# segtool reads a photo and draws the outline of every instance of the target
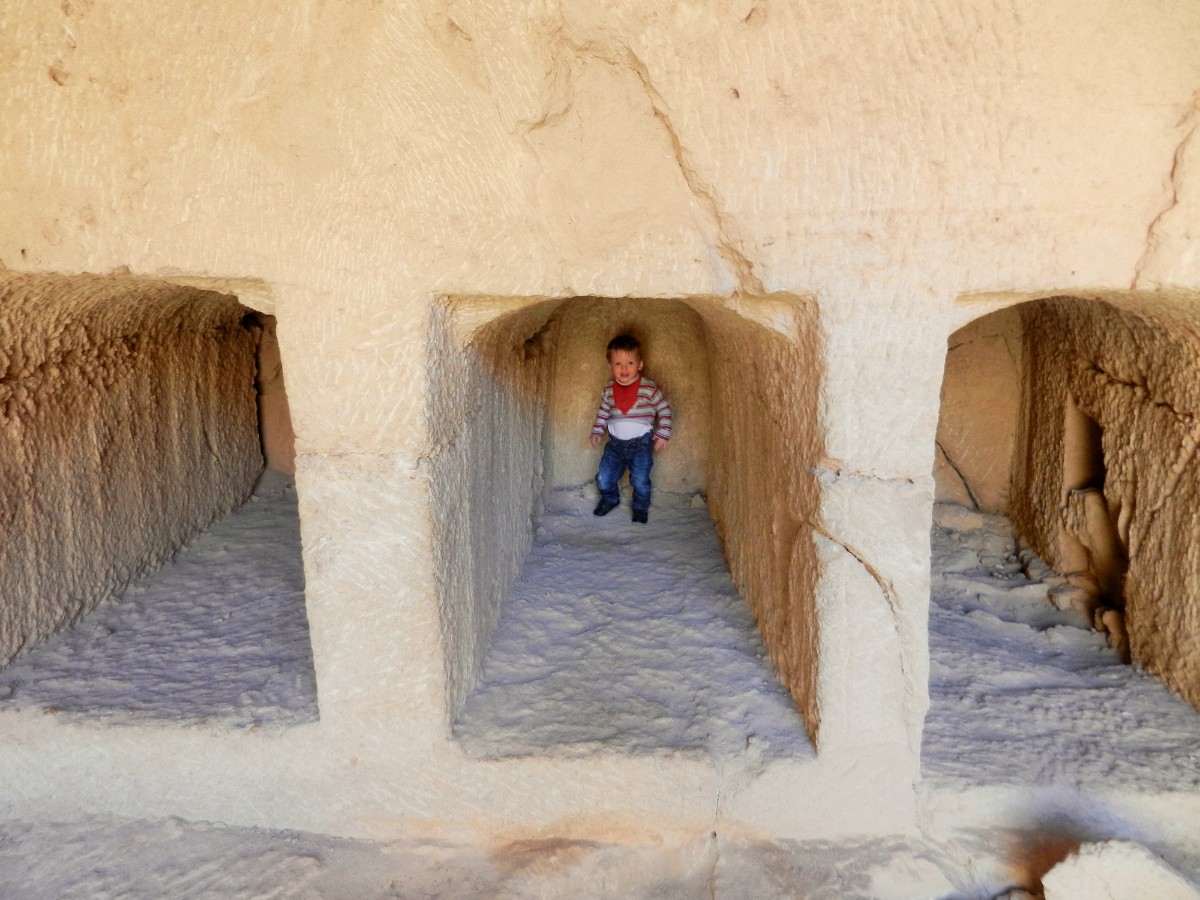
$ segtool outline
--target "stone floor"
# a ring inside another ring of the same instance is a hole
[[[940,504],[932,536],[933,562],[930,616],[931,702],[923,737],[923,771],[927,778],[973,785],[1067,786],[1146,793],[1200,793],[1200,714],[1161,682],[1137,667],[1126,665],[1077,611],[1055,609],[1049,599],[1049,586],[1036,575],[1049,572],[1035,560],[1033,577],[1020,555],[1008,520]]]
[[[106,817],[0,821],[0,897],[38,898],[750,897],[994,898],[1020,888],[1036,890],[1042,874],[1086,841],[1129,839],[1149,847],[1185,876],[1200,881],[1200,837],[1193,833],[1200,787],[1200,715],[1145,672],[1123,665],[1084,621],[1047,603],[1047,585],[1031,576],[1003,519],[940,506],[933,535],[930,712],[926,720],[918,834],[847,841],[760,841],[723,825],[669,845],[652,838],[643,847],[554,838],[475,847],[421,838],[384,843],[171,820],[125,820]],[[767,755],[811,754],[802,724],[776,682],[727,573],[701,501],[685,499],[656,506],[649,527],[634,526],[620,513],[596,521],[581,496],[563,495],[537,524],[536,545],[502,621],[479,688],[458,724],[459,736],[477,756],[592,751],[734,753],[751,742]],[[50,709],[90,719],[280,726],[313,719],[317,709],[305,619],[293,489],[277,482],[132,589],[0,673],[1,706]],[[604,575],[617,555],[637,590],[609,589]],[[638,527],[645,554],[631,554],[627,538]]]
[[[713,525],[701,498],[664,495],[657,499],[648,525],[633,524],[624,505],[601,520],[590,514],[593,502],[578,490],[554,492],[535,525],[535,544],[505,604],[476,689],[454,727],[457,738],[475,756],[580,755],[606,750],[628,753],[700,752],[720,758],[751,752],[761,758],[811,758],[814,753],[800,715],[777,679],[750,612],[732,584]]]
[[[316,684],[304,604],[304,585],[296,495],[291,481],[268,471],[248,503],[191,540],[174,558],[0,671],[0,708],[48,709],[60,715],[118,723],[156,721],[190,724],[205,722],[231,726],[285,727],[317,719]]]

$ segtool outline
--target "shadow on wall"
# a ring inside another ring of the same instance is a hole
[[[806,523],[815,517],[817,486],[811,470],[822,454],[816,421],[820,376],[815,303],[802,297],[774,295],[765,297],[651,299],[463,297],[446,300],[434,309],[430,340],[429,422],[433,442],[432,501],[438,538],[435,550],[448,687],[447,723],[458,714],[478,675],[503,602],[532,544],[531,519],[546,488],[590,483],[598,456],[587,442],[600,390],[610,376],[603,351],[612,335],[629,329],[642,340],[647,374],[661,384],[673,403],[676,430],[670,447],[655,463],[655,490],[705,493],[735,584],[751,608],[779,675],[800,708],[813,737],[820,723],[816,701],[817,647],[815,602],[816,554]]]
[[[129,276],[4,275],[0,276],[0,414],[4,445],[0,460],[4,540],[0,544],[0,664],[58,630],[169,557],[192,536],[245,501],[263,470],[263,443],[274,464],[286,471],[291,464],[290,421],[278,363],[261,365],[259,348],[273,346],[273,319],[250,312],[229,295]]]
[[[983,316],[955,332],[949,342],[938,433],[937,497],[1010,516],[1023,539],[1064,576],[1066,584],[1054,592],[1056,604],[1074,606],[1087,615],[1119,652],[1157,674],[1193,704],[1200,707],[1200,555],[1195,538],[1200,522],[1200,466],[1195,455],[1200,439],[1200,308],[1194,295],[1166,293],[1043,298]]]

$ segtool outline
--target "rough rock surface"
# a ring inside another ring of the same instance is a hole
[[[304,585],[294,487],[282,476],[267,472],[246,504],[192,539],[164,566],[144,577],[0,671],[0,710],[40,709],[65,719],[123,725],[155,722],[177,726],[208,724],[223,728],[251,726],[281,728],[317,720],[317,696],[304,607]]]
[[[595,500],[578,489],[564,489],[548,497],[546,512],[536,520],[534,548],[504,605],[479,683],[456,722],[455,735],[470,755],[478,757],[587,755],[600,752],[661,755],[687,753],[711,757],[725,767],[747,756],[754,762],[778,758],[811,759],[813,751],[797,709],[778,679],[747,608],[733,586],[705,505],[698,496],[656,494],[648,525],[633,525],[625,504],[601,520],[590,514]]]
[[[924,731],[923,772],[927,779],[958,785],[1021,785],[1031,789],[1069,786],[1100,794],[1111,791],[1188,796],[1200,789],[1200,772],[1195,767],[1196,747],[1200,745],[1200,717],[1186,702],[1144,671],[1125,665],[1078,610],[1060,610],[1049,602],[1050,584],[1029,575],[1007,518],[980,515],[955,505],[939,504],[933,535],[933,586],[930,616],[931,704]]]
[[[262,468],[255,394],[256,331],[243,325],[244,308],[227,296],[132,278],[17,276],[0,273],[0,412],[5,446],[0,458],[4,539],[0,544],[0,661],[5,663],[170,556],[188,538],[246,500]]]
[[[1114,301],[1061,297],[1022,307],[1027,342],[1028,413],[1014,481],[1023,488],[1014,494],[1013,519],[1035,550],[1060,571],[1090,574],[1102,601],[1121,610],[1132,658],[1159,676],[1195,705],[1200,706],[1200,604],[1195,587],[1200,583],[1200,547],[1193,538],[1200,526],[1200,480],[1196,452],[1200,439],[1200,345],[1195,308],[1183,297],[1161,294]],[[1079,456],[1094,459],[1090,466],[1078,463]]]
[[[161,13],[161,3],[7,0],[0,15],[0,206],[0,265],[15,273],[115,272],[256,286],[275,316],[295,428],[306,594],[322,719],[273,741],[179,729],[78,729],[20,717],[0,732],[0,797],[40,809],[51,804],[375,835],[412,820],[436,828],[593,823],[619,816],[699,827],[711,816],[718,779],[685,760],[463,760],[448,725],[478,672],[503,594],[521,566],[544,446],[534,402],[489,394],[479,368],[457,377],[466,341],[438,336],[447,298],[492,298],[509,313],[546,302],[715,298],[735,312],[783,296],[806,299],[801,324],[791,325],[799,366],[756,370],[756,357],[787,362],[766,334],[747,338],[731,363],[748,408],[727,419],[738,450],[720,492],[709,441],[709,497],[737,581],[818,738],[818,757],[803,769],[765,771],[741,786],[746,820],[772,832],[912,826],[927,687],[931,476],[947,336],[970,319],[1015,301],[1102,291],[1200,290],[1196,234],[1200,6],[1063,0],[947,0],[844,3],[455,0],[409,4],[211,0]],[[491,419],[516,424],[495,448],[475,442]],[[753,426],[774,419],[803,426],[764,434]],[[1149,640],[1129,610],[1131,644]]]
[[[1019,311],[1012,308],[981,317],[950,336],[942,388],[934,473],[937,486],[937,499],[970,505],[990,514],[1008,514],[1015,442],[1021,415],[1023,336]]]

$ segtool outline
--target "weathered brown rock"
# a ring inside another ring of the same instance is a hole
[[[35,643],[170,556],[187,538],[246,500],[261,470],[254,381],[256,334],[242,323],[247,310],[227,296],[134,278],[23,276],[0,273],[0,411],[5,446],[0,458],[0,484],[5,532],[0,548],[0,662]]]
[[[1179,297],[1133,295],[1103,299],[1061,297],[1023,306],[1029,383],[1026,443],[1013,479],[1024,487],[1014,494],[1013,519],[1040,552],[1062,570],[1082,565],[1085,574],[1071,573],[1071,583],[1096,590],[1108,606],[1123,607],[1130,656],[1200,706],[1200,603],[1194,602],[1200,578],[1200,551],[1192,537],[1200,526],[1200,477],[1194,464],[1196,417],[1200,412],[1200,355],[1195,308]]]

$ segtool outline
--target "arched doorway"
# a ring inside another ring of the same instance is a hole
[[[551,489],[585,485],[595,472],[595,454],[586,447],[591,418],[607,371],[603,348],[612,334],[631,329],[642,339],[649,373],[668,391],[677,412],[677,439],[655,464],[656,491],[702,497],[736,588],[748,604],[779,678],[803,716],[810,735],[820,726],[816,701],[817,646],[815,605],[816,557],[808,527],[818,498],[813,467],[821,455],[816,413],[820,381],[814,304],[802,298],[777,296],[763,298],[565,299],[453,298],[435,310],[430,357],[437,367],[430,394],[429,416],[438,451],[432,467],[432,497],[439,538],[437,552],[451,719],[458,715],[479,675],[504,600],[533,544],[532,518]]]
[[[1200,355],[1194,299],[1170,294],[1115,293],[1096,296],[1048,296],[978,317],[950,337],[938,434],[931,646],[931,710],[927,719],[924,763],[928,771],[951,771],[964,758],[991,780],[1085,778],[1097,759],[1122,758],[1131,779],[1175,766],[1200,729],[1195,713],[1137,670],[1119,665],[1130,658],[1196,706],[1199,606],[1192,602],[1200,575],[1194,551],[1200,471],[1195,464],[1196,410],[1200,408]],[[1144,742],[1146,730],[1157,731],[1163,740]],[[1089,628],[1103,631],[1113,655]],[[1137,718],[1113,713],[1136,708]]]
[[[0,675],[0,692],[7,707],[50,708],[80,716],[235,724],[292,724],[316,718],[315,683],[308,637],[294,485],[287,478],[295,457],[273,316],[252,311],[227,294],[135,276],[10,275],[0,278],[0,399],[5,447],[0,459],[4,538],[0,545],[0,661],[11,664]],[[215,522],[229,531],[221,538],[210,536]]]

